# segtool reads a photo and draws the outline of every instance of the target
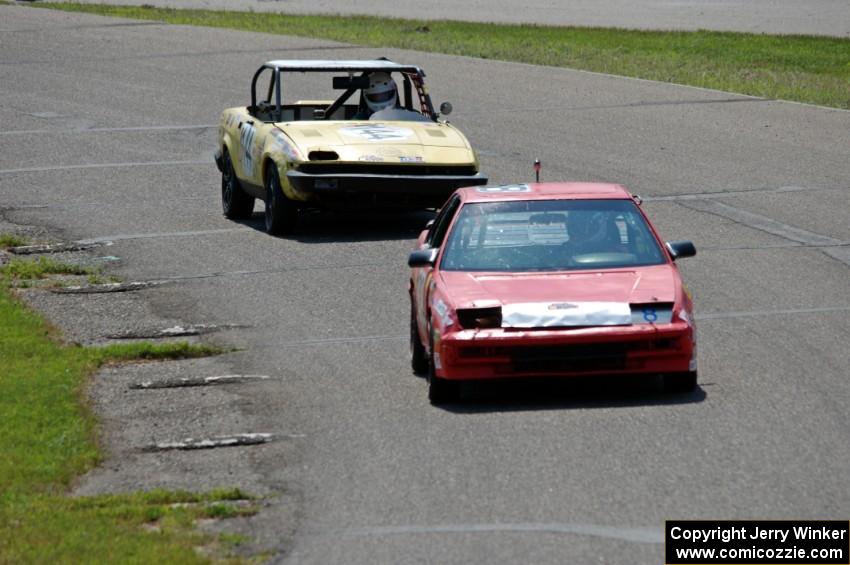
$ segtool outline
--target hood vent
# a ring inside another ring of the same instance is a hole
[[[339,159],[339,155],[333,151],[326,151],[318,150],[309,152],[308,157],[310,161],[335,161]]]
[[[487,328],[497,328],[501,326],[502,322],[502,314],[501,307],[495,307],[457,309],[458,320],[462,328],[467,329],[471,329],[478,328],[482,329]]]

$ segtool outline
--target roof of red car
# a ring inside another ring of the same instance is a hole
[[[632,195],[626,188],[617,184],[586,182],[550,182],[546,183],[525,183],[508,185],[468,187],[457,190],[464,202],[483,202],[505,200],[544,200],[567,199],[631,199]]]

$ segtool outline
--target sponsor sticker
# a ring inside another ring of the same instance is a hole
[[[340,134],[351,137],[356,137],[371,142],[377,142],[389,140],[400,140],[409,138],[413,136],[413,131],[407,128],[389,126],[380,123],[376,124],[360,125],[341,128],[339,131]]]
[[[630,325],[632,316],[629,303],[603,302],[579,302],[577,303],[519,303],[502,305],[502,326],[510,328],[531,328],[554,327]]]
[[[272,131],[273,143],[272,150],[277,150],[283,152],[290,161],[302,160],[301,156],[295,147],[289,143],[283,133],[276,131]]]
[[[242,152],[241,161],[242,159],[243,174],[250,176],[254,175],[253,167],[254,163],[253,152],[253,145],[256,134],[256,130],[252,125],[245,123],[241,129],[240,138]]]
[[[502,193],[509,192],[507,193],[527,192],[530,190],[527,184],[514,184],[512,185],[486,186],[477,187],[477,191],[483,193]]]
[[[445,327],[451,326],[453,323],[449,314],[449,308],[442,300],[438,298],[434,303],[434,309],[437,313],[442,325]]]

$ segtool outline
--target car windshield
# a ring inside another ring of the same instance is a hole
[[[659,245],[634,202],[630,200],[548,200],[544,201],[511,201],[487,203],[471,203],[463,206],[456,221],[447,237],[440,269],[452,271],[544,271],[613,268],[662,264],[666,260]]]

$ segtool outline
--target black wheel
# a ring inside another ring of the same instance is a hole
[[[229,219],[242,219],[249,218],[253,212],[255,199],[243,190],[235,174],[229,153],[225,151],[222,157],[222,180],[221,193],[223,214]]]
[[[429,358],[428,369],[428,394],[429,400],[432,405],[439,405],[458,401],[460,396],[460,382],[441,378],[436,375],[434,360],[433,335],[430,342],[431,346],[431,354]]]
[[[266,179],[265,220],[265,226],[268,233],[274,235],[293,233],[297,216],[297,205],[283,194],[277,169],[274,164],[269,164]]]
[[[691,372],[669,373],[663,375],[663,387],[665,392],[680,393],[690,392],[696,389],[697,383],[697,371]]]
[[[411,367],[413,372],[418,375],[424,375],[428,372],[429,361],[424,347],[421,342],[417,328],[415,309],[412,299],[411,300],[410,344],[411,362]]]

